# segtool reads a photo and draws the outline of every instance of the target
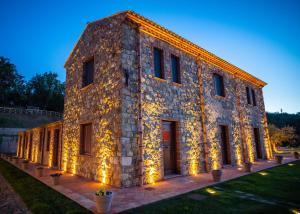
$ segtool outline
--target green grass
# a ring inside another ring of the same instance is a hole
[[[48,187],[34,178],[28,175],[12,165],[0,159],[0,172],[13,188],[21,197],[26,204],[29,209],[35,214],[53,214],[66,213],[70,214],[81,213],[92,213],[86,209],[82,207],[78,204],[52,189]]]
[[[300,189],[300,160],[291,165],[285,165],[262,171],[268,174],[263,175],[256,173],[223,183],[206,188],[198,190],[169,199],[161,201],[138,208],[127,211],[123,213],[137,213],[141,214],[148,213],[199,213],[203,214],[230,213],[292,213],[291,209],[300,208],[300,199],[299,195]],[[239,195],[236,191],[240,191],[253,194],[258,197],[274,202],[274,201],[281,202],[274,205],[244,198],[239,197]],[[188,196],[195,193],[207,196],[208,197],[200,201],[193,200]],[[213,195],[207,191],[211,189],[216,191]],[[293,203],[298,206],[291,205],[286,203]],[[217,189],[221,187],[221,191]]]

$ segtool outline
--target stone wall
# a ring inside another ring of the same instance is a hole
[[[83,34],[77,44],[65,67],[67,71],[64,120],[63,169],[69,172],[100,181],[104,183],[119,186],[121,185],[121,171],[120,167],[121,157],[120,139],[121,133],[120,126],[121,98],[120,94],[123,83],[123,73],[121,69],[121,44],[123,15],[108,18],[88,24]],[[80,155],[79,147],[80,143],[80,124],[92,122],[92,150],[90,155]],[[83,62],[91,57],[94,57],[94,83],[82,89],[82,78]]]

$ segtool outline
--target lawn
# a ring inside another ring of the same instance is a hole
[[[91,213],[86,209],[82,207],[78,204],[52,189],[48,187],[34,178],[28,175],[12,165],[0,159],[0,172],[13,188],[21,197],[26,204],[29,209],[35,214],[54,214],[64,213],[68,214],[83,213]]]
[[[138,208],[127,211],[123,213],[137,213],[141,214],[148,213],[198,213],[205,214],[228,213],[285,213],[296,213],[295,209],[300,211],[300,160],[291,164],[288,164],[242,177],[234,180],[194,191],[183,195],[161,201]],[[196,196],[198,196],[198,200],[192,199],[191,196]]]

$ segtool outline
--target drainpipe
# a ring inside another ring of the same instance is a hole
[[[141,41],[140,28],[140,24],[137,29],[138,43],[137,55],[138,57],[138,135],[139,155],[139,186],[143,186],[144,182],[144,154],[143,135],[143,131],[142,112],[142,94],[141,87],[142,83],[141,81],[142,77],[141,64],[142,59],[141,58]]]
[[[205,106],[204,93],[203,82],[202,73],[202,69],[201,64],[200,57],[197,57],[196,59],[197,67],[198,67],[197,71],[199,83],[200,97],[200,101],[201,119],[201,126],[203,134],[202,136],[204,156],[204,171],[207,172],[209,171],[208,156],[208,152],[207,135],[207,131],[205,123],[206,122],[205,111]]]
[[[248,155],[247,150],[247,146],[246,142],[244,129],[243,116],[241,110],[241,98],[240,93],[238,89],[238,79],[235,72],[234,77],[236,83],[235,90],[236,99],[236,103],[238,114],[239,120],[239,124],[241,136],[241,138],[242,144],[241,142],[243,156],[244,162],[249,161],[250,161]]]

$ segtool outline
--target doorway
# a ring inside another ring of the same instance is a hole
[[[256,150],[257,159],[262,159],[262,154],[261,150],[260,139],[259,128],[253,128],[254,136],[254,138]]]
[[[223,165],[227,165],[231,164],[231,157],[230,148],[229,139],[228,130],[228,126],[222,125],[220,126],[221,138],[221,145],[222,161]]]
[[[166,176],[176,174],[178,173],[177,168],[177,160],[176,156],[177,151],[176,146],[176,122],[172,121],[163,121],[162,124],[162,135],[163,151],[164,171],[164,175]]]
[[[54,141],[52,159],[53,161],[52,166],[54,167],[58,167],[58,153],[59,147],[60,131],[59,129],[55,129],[54,132]]]

